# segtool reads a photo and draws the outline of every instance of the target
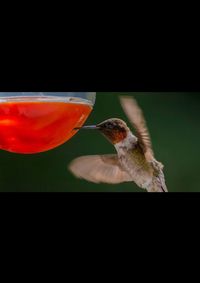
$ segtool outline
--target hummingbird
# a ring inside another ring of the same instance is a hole
[[[121,119],[115,118],[108,119],[96,125],[88,126],[84,126],[80,129],[85,129],[96,130],[102,133],[105,137],[115,148],[117,154],[96,155],[82,156],[75,159],[69,164],[69,170],[78,178],[84,179],[90,182],[97,183],[117,184],[125,182],[132,182],[136,183],[138,187],[144,189],[148,192],[167,192],[163,170],[163,164],[155,159],[150,136],[143,113],[135,99],[131,96],[120,96],[120,102],[123,109],[135,131],[135,136],[125,122]]]

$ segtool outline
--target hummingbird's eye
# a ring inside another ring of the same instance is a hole
[[[113,124],[109,122],[106,124],[106,128],[111,129],[113,128]]]

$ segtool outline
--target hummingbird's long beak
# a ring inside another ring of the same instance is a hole
[[[75,128],[75,130],[84,129],[95,130],[99,129],[99,127],[95,125],[90,125],[92,126],[85,126],[77,128]]]

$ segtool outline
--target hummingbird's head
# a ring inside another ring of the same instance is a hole
[[[129,129],[124,121],[120,119],[114,118],[104,121],[96,126],[99,131],[113,144],[119,143],[127,137],[129,130]]]

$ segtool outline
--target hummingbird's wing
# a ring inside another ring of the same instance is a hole
[[[143,115],[143,113],[141,109],[134,98],[129,96],[120,96],[120,100],[122,107],[124,111],[134,128],[135,129],[138,140],[139,143],[142,149],[147,160],[147,161],[151,161],[153,159],[154,155],[152,147],[150,135],[147,128],[145,119]]]
[[[69,166],[69,169],[76,177],[84,179],[91,182],[98,183],[118,184],[119,183],[132,181],[131,177],[128,174],[121,166],[117,155],[92,155],[90,156],[85,156],[79,157],[73,160]]]

